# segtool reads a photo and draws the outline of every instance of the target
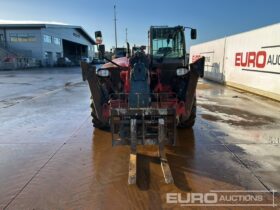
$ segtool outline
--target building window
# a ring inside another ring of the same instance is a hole
[[[11,35],[10,33],[10,41],[13,42],[35,42],[36,40],[36,39],[35,35],[31,34],[25,34],[19,33],[21,34],[16,34],[12,33]]]
[[[45,63],[47,66],[51,66],[53,63],[53,53],[51,52],[45,52]]]
[[[44,35],[43,38],[44,42],[47,43],[52,43],[52,37],[48,35]]]
[[[59,45],[61,45],[61,39],[59,38],[54,37],[53,41],[54,39],[54,44]]]
[[[11,42],[18,42],[18,37],[16,36],[11,36],[10,38]]]
[[[4,40],[4,34],[0,34],[0,42],[3,42]]]

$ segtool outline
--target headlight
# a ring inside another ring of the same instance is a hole
[[[101,77],[109,77],[109,70],[107,69],[98,69],[97,71],[97,75]]]
[[[189,71],[190,70],[184,67],[179,67],[181,68],[177,68],[176,71],[177,76],[182,76],[188,73]]]

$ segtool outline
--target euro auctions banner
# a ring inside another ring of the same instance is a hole
[[[235,67],[238,67],[245,71],[257,71],[261,72],[266,73],[280,74],[280,42],[279,45],[275,45],[263,46],[257,51],[240,51],[235,53]]]
[[[275,75],[276,74],[280,74],[280,23],[261,28],[250,31],[227,37],[226,38],[226,62],[229,68],[229,71],[251,71],[251,75],[253,75],[253,72],[257,72]]]
[[[205,78],[230,85],[242,89],[257,93],[280,101],[280,23],[226,37],[225,38],[195,45],[190,48],[190,63],[201,56],[206,56]]]

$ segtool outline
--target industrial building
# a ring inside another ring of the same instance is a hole
[[[16,23],[0,23],[0,57],[11,55],[19,55],[22,57],[35,59],[40,66],[53,66],[57,64],[57,60],[62,57],[66,57],[74,63],[78,63],[81,58],[85,57],[92,59],[94,56],[94,47],[95,41],[90,36],[82,27],[64,24],[42,23],[22,23],[24,22]]]

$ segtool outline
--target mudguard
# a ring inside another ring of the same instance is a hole
[[[96,66],[91,65],[85,62],[81,62],[82,74],[82,75],[84,81],[87,80],[89,85],[93,100],[95,112],[97,117],[101,122],[105,122],[105,120],[102,113],[102,98],[103,100],[105,96],[102,90],[102,88],[100,84],[99,83],[98,77],[96,74]]]
[[[186,102],[185,106],[186,114],[184,117],[185,120],[189,119],[194,101],[195,93],[196,93],[196,89],[199,77],[203,77],[204,75],[204,69],[205,57],[202,57],[197,60],[194,63],[190,64],[190,76],[187,89],[186,94],[185,100]]]

